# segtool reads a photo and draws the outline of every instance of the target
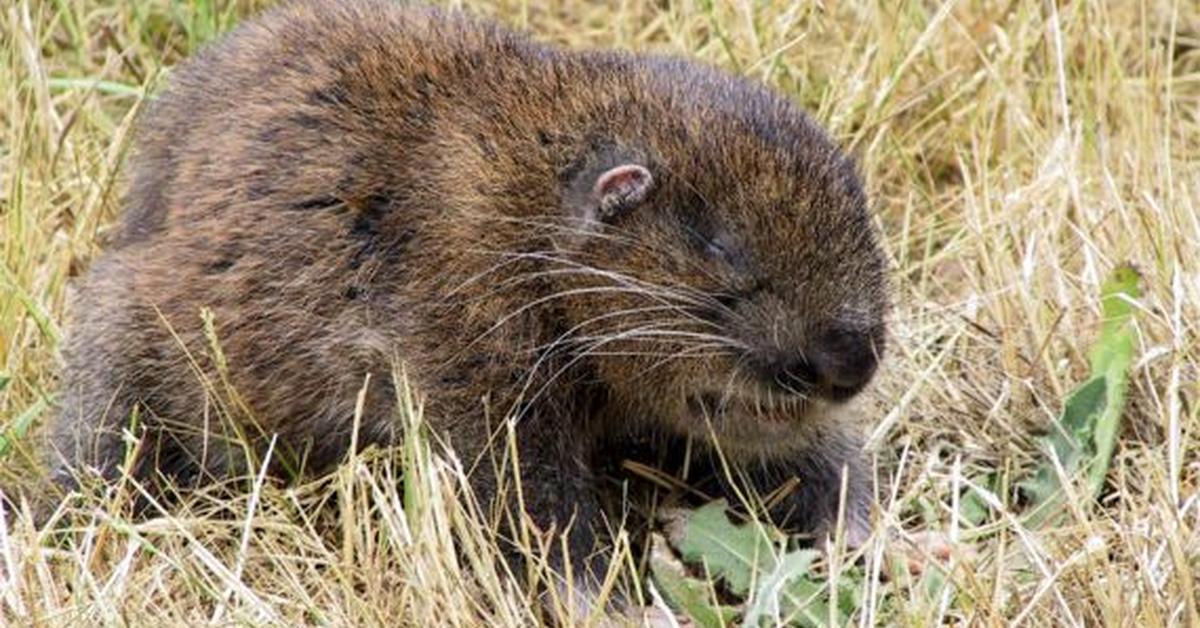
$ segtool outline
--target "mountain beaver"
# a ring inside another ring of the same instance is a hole
[[[512,428],[527,514],[543,529],[566,529],[574,574],[604,569],[592,551],[601,514],[596,496],[597,443],[648,433],[718,445],[766,493],[784,478],[800,478],[799,487],[774,509],[782,523],[820,534],[836,519],[845,471],[849,540],[865,537],[871,492],[861,464],[861,437],[844,404],[871,380],[883,348],[888,301],[885,262],[854,166],[797,106],[759,85],[683,59],[609,51],[569,51],[538,44],[521,34],[450,11],[369,0],[291,2],[243,25],[178,68],[142,122],[123,221],[80,287],[66,346],[64,392],[53,440],[58,480],[69,485],[84,471],[111,478],[125,459],[124,430],[133,412],[145,444],[130,473],[193,482],[245,473],[247,456],[225,446],[228,427],[262,450],[273,436],[295,464],[314,472],[339,461],[352,441],[356,402],[367,378],[357,444],[393,443],[400,435],[394,374],[402,371],[424,399],[429,427],[466,459],[479,459],[499,431]],[[497,496],[497,475],[479,464],[470,481],[485,502]],[[218,402],[217,381],[237,391],[236,402]]]

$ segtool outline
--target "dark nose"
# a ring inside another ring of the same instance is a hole
[[[839,401],[846,400],[860,392],[874,376],[882,350],[882,340],[875,334],[849,329],[832,329],[816,335],[802,352],[776,353],[771,359],[761,363],[760,373],[768,383],[789,392],[800,394],[815,394]]]
[[[834,399],[841,400],[854,396],[863,389],[875,374],[883,347],[880,335],[857,330],[835,328],[818,335],[809,354],[816,371]]]

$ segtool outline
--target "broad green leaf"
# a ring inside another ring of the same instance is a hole
[[[1088,488],[1094,497],[1103,485],[1115,444],[1126,399],[1129,372],[1134,358],[1133,302],[1141,297],[1140,274],[1132,265],[1125,265],[1116,269],[1102,288],[1102,310],[1104,321],[1101,339],[1094,348],[1091,359],[1093,374],[1103,374],[1107,381],[1105,413],[1089,428],[1096,455],[1088,471]]]
[[[697,510],[685,514],[667,530],[671,541],[686,562],[704,564],[711,576],[722,578],[732,593],[740,597],[747,596],[756,577],[776,570],[777,564],[772,539],[764,526],[752,524],[735,526],[726,515],[726,501],[720,500],[708,504]]]
[[[703,581],[687,577],[685,566],[671,552],[665,540],[660,535],[654,535],[651,544],[650,565],[654,580],[659,590],[673,607],[686,613],[696,624],[705,628],[718,628],[732,624],[738,611],[730,607],[716,605],[713,601],[712,592],[709,584]]]
[[[667,527],[668,539],[686,563],[703,565],[710,577],[723,581],[728,591],[744,602],[747,610],[741,625],[750,626],[783,624],[805,626],[825,626],[831,619],[842,625],[860,604],[851,597],[838,600],[835,607],[831,608],[830,588],[823,578],[818,579],[810,570],[820,552],[810,549],[795,550],[779,556],[775,553],[782,545],[783,535],[773,528],[751,523],[736,525],[726,516],[726,503],[718,500],[695,511],[675,515]],[[696,622],[706,626],[718,616],[725,618],[728,607],[713,607],[708,583],[687,578],[680,569],[673,569],[661,556],[656,560],[652,553],[651,564],[656,581],[675,606],[688,612]]]
[[[775,570],[763,577],[750,601],[744,622],[745,626],[774,625],[781,622],[804,626],[825,626],[831,616],[825,583],[812,579],[810,572],[812,563],[821,554],[817,551],[809,549],[789,552],[780,559]],[[839,611],[836,616],[838,624],[844,624],[846,619]]]
[[[1133,362],[1134,344],[1132,321],[1134,312],[1132,302],[1140,297],[1140,274],[1129,264],[1116,269],[1101,288],[1102,329],[1091,353],[1091,376],[1068,397],[1062,415],[1050,434],[1040,440],[1047,454],[1055,457],[1042,463],[1032,477],[1021,482],[1020,487],[1031,506],[1028,523],[1037,526],[1057,521],[1065,511],[1062,507],[1063,493],[1059,474],[1054,462],[1056,458],[1067,478],[1084,477],[1087,497],[1095,497],[1103,485],[1110,461],[1125,404],[1129,370]]]
[[[979,526],[987,522],[991,516],[991,510],[984,496],[979,493],[976,488],[967,489],[960,497],[959,506],[959,512],[963,519],[972,525]],[[996,473],[990,473],[978,479],[979,484],[987,490],[994,494],[997,490],[997,477]]]

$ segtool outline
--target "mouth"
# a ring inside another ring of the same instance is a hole
[[[796,421],[806,415],[811,409],[813,401],[808,398],[794,395],[764,394],[730,394],[706,392],[688,398],[689,410],[698,417],[715,419],[720,418],[749,418],[768,423],[783,423]]]

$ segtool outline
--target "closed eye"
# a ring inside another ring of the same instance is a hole
[[[683,227],[689,238],[699,250],[703,251],[706,256],[713,259],[726,260],[730,259],[730,252],[726,245],[717,238],[708,236],[692,225],[684,224]]]
[[[730,251],[718,240],[714,239],[710,239],[705,241],[705,253],[710,257],[717,259],[728,260],[730,257]]]
[[[717,225],[707,208],[693,205],[685,208],[678,216],[677,223],[682,229],[686,239],[692,249],[708,259],[721,262],[737,269],[744,265],[744,256],[734,240]]]

